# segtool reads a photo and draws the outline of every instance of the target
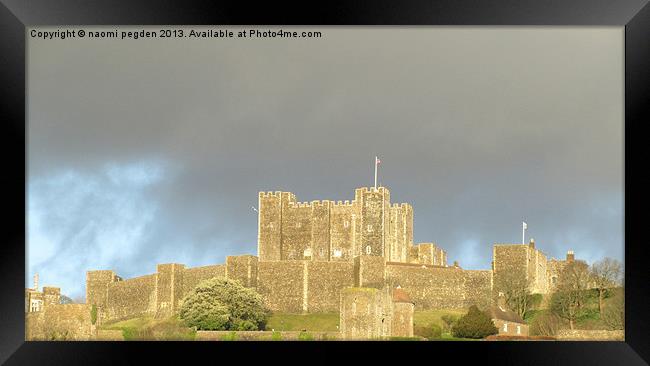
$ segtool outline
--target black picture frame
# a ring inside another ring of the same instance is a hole
[[[607,0],[519,0],[371,1],[282,3],[278,2],[195,1],[107,0],[81,2],[69,0],[2,0],[0,6],[0,84],[2,92],[0,120],[5,131],[3,145],[3,180],[7,188],[4,198],[6,215],[2,225],[8,233],[2,247],[0,259],[0,276],[3,286],[0,304],[0,361],[11,365],[36,364],[131,364],[141,357],[151,361],[159,358],[168,362],[178,360],[186,364],[197,358],[202,362],[221,363],[227,356],[235,357],[234,362],[250,362],[251,357],[259,357],[261,362],[289,361],[302,362],[375,358],[384,362],[461,362],[469,359],[498,364],[610,364],[641,365],[650,360],[648,327],[649,281],[648,250],[641,236],[644,226],[642,211],[647,195],[647,178],[643,177],[644,148],[642,128],[649,121],[650,89],[650,8],[646,0],[611,1]],[[114,25],[134,25],[209,25],[234,25],[253,24],[276,25],[452,25],[625,26],[625,239],[626,321],[625,342],[299,342],[258,343],[252,342],[134,342],[25,342],[24,337],[25,215],[27,157],[26,152],[26,27],[41,25]]]

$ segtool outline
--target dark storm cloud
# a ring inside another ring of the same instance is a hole
[[[322,28],[323,39],[99,40],[29,41],[28,63],[30,223],[38,216],[38,225],[30,226],[29,271],[39,271],[44,281],[63,286],[63,293],[82,294],[85,269],[112,268],[125,277],[154,272],[156,263],[176,261],[192,266],[220,262],[229,254],[256,253],[257,192],[261,190],[290,190],[302,201],[317,199],[352,200],[354,187],[371,185],[374,154],[381,155],[380,181],[390,189],[393,202],[411,202],[415,210],[415,241],[435,241],[465,268],[489,268],[493,242],[520,242],[522,219],[529,223],[529,234],[548,255],[562,258],[567,249],[575,249],[577,256],[591,261],[607,256],[623,259],[623,183],[623,33],[621,28]],[[131,184],[116,184],[106,164],[120,177]]]

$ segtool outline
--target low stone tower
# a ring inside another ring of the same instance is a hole
[[[387,292],[383,289],[359,287],[352,287],[341,290],[340,319],[340,326],[341,338],[345,339],[358,340],[379,339],[385,337],[390,336],[391,332],[392,310],[390,298]]]
[[[397,288],[393,290],[393,305],[392,328],[391,335],[399,337],[413,337],[413,324],[414,304],[410,299],[406,292],[398,286]]]

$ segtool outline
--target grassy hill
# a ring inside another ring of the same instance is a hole
[[[117,322],[113,322],[102,325],[99,329],[114,330],[121,330],[124,340],[194,340],[196,333],[194,330],[184,326],[180,320],[175,317],[164,319],[155,319],[151,317],[139,317]]]
[[[300,331],[304,330],[311,331],[338,331],[339,323],[339,313],[325,313],[303,314],[275,313],[267,320],[266,330],[285,331]]]

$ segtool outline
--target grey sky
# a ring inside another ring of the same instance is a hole
[[[28,269],[26,285],[37,270],[43,284],[61,285],[63,294],[83,295],[86,269],[113,269],[125,278],[154,272],[156,263],[177,262],[192,266],[223,262],[226,255],[256,253],[257,191],[289,190],[302,201],[317,199],[352,200],[354,188],[372,184],[374,155],[381,156],[380,182],[390,188],[392,201],[413,204],[415,241],[434,241],[448,251],[450,261],[458,260],[464,268],[489,269],[493,243],[521,242],[521,220],[528,222],[528,234],[548,256],[563,257],[568,249],[590,262],[606,256],[623,259],[623,28],[569,28],[311,27],[324,33],[321,39],[250,39],[28,40]]]

